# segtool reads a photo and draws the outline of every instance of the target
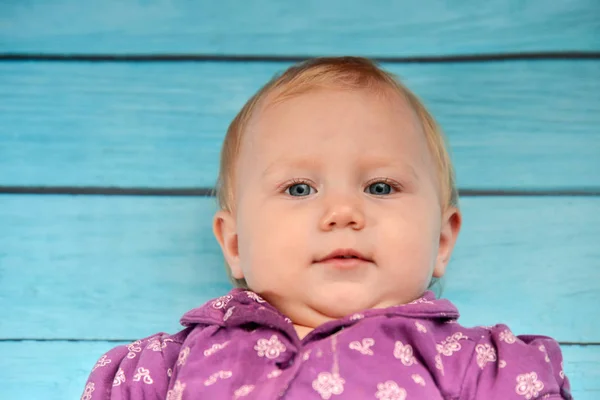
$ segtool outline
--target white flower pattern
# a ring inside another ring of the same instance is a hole
[[[121,368],[119,368],[114,378],[113,383],[113,387],[119,386],[126,381],[125,375],[123,369]]]
[[[228,303],[233,299],[233,295],[226,295],[218,298],[212,302],[212,307],[215,309],[222,309],[227,306]]]
[[[460,332],[458,332],[448,337],[443,341],[439,344],[436,344],[437,352],[446,356],[451,356],[455,352],[459,351],[461,348],[459,341],[465,339],[469,339]]]
[[[525,397],[525,399],[529,400],[538,396],[539,392],[545,387],[542,382],[538,380],[538,375],[534,372],[522,374],[517,376],[516,381],[517,379],[516,393]]]
[[[302,360],[305,361],[307,361],[308,360],[310,356],[311,351],[310,349],[306,351],[305,351],[302,356]]]
[[[488,362],[496,361],[496,353],[495,349],[488,344],[478,344],[475,349],[477,354],[477,364],[482,370]]]
[[[229,343],[229,341],[227,341],[221,344],[214,344],[208,349],[204,350],[203,354],[206,357],[210,356],[220,350],[221,350],[226,347]]]
[[[132,359],[136,357],[136,353],[138,353],[142,351],[141,344],[141,342],[142,341],[138,340],[126,346],[130,352],[126,355],[128,359]]]
[[[177,363],[178,366],[182,366],[185,364],[188,357],[190,353],[190,347],[186,346],[180,352],[178,356]]]
[[[354,313],[350,318],[351,321],[356,321],[364,318],[364,315],[359,313]]]
[[[92,393],[94,392],[95,388],[95,384],[92,382],[88,382],[85,387],[84,392],[81,397],[80,400],[91,400],[92,398]]]
[[[408,304],[412,305],[419,304],[435,304],[431,301],[430,301],[423,297],[416,299],[408,303]],[[443,314],[445,313],[440,313]]]
[[[278,369],[271,371],[267,376],[267,378],[272,379],[277,377],[281,375],[282,373],[282,371]]]
[[[254,292],[250,291],[246,291],[247,296],[258,303],[264,303],[265,301],[261,296]]]
[[[249,394],[254,390],[255,386],[253,385],[243,385],[234,392],[234,399],[238,399],[238,398],[247,396]]]
[[[182,400],[183,392],[185,390],[186,384],[182,383],[178,380],[174,383],[173,389],[172,389],[167,392],[166,400]]]
[[[416,359],[413,354],[413,350],[412,346],[408,344],[404,345],[401,341],[396,341],[394,351],[393,353],[395,358],[400,360],[405,366],[410,366],[417,363]]]
[[[506,329],[504,331],[500,332],[499,337],[500,340],[506,342],[507,344],[511,344],[515,343],[517,338],[516,337],[510,330]]]
[[[426,384],[424,378],[422,377],[418,374],[412,374],[411,377],[416,384],[423,386]]]
[[[543,352],[545,357],[544,358],[545,362],[550,363],[550,360],[545,347],[544,345],[541,345],[537,348],[542,352]]]
[[[345,380],[338,375],[337,373],[321,372],[316,379],[312,382],[312,386],[314,390],[318,392],[324,400],[330,399],[333,394],[338,395],[343,393],[344,388]]]
[[[217,382],[218,379],[227,379],[229,378],[233,375],[231,371],[227,371],[221,370],[213,374],[207,379],[203,382],[205,386],[209,386]]]
[[[396,382],[390,380],[385,382],[377,384],[376,398],[382,400],[406,400],[407,393],[405,389],[398,386]]]
[[[416,326],[418,331],[422,333],[427,333],[427,329],[424,325],[417,321],[415,322],[415,326]]]
[[[362,343],[358,341],[354,341],[349,344],[350,349],[359,351],[361,354],[366,355],[372,355],[374,354],[370,347],[372,347],[375,343],[374,339],[370,338],[364,338],[363,340],[362,338]]]
[[[111,363],[111,359],[107,359],[107,355],[103,355],[97,362],[93,368],[92,367],[92,372],[96,370],[97,368],[105,366]]]
[[[276,335],[272,335],[270,339],[259,339],[254,347],[259,357],[265,357],[269,359],[273,359],[279,357],[280,353],[287,351],[285,345],[281,342],[279,340]]]
[[[438,353],[434,358],[435,360],[435,367],[441,371],[442,375],[445,375],[443,364],[441,357],[442,354],[446,356],[452,356],[453,354],[461,349],[460,340],[469,339],[461,332],[457,332],[450,336],[449,336],[439,344],[436,344],[436,349]]]
[[[161,351],[162,348],[161,343],[159,339],[155,339],[151,340],[146,348],[153,351]]]
[[[151,340],[146,348],[151,350],[154,351],[160,351],[165,348],[166,348],[168,342],[173,342],[173,339],[166,338],[162,342],[162,344],[160,339],[153,339]]]
[[[134,383],[135,382],[139,382],[141,380],[146,384],[153,384],[153,380],[150,375],[150,371],[145,368],[141,367],[139,368],[138,368],[136,373],[133,378]]]
[[[227,321],[232,315],[235,308],[235,306],[231,306],[226,312],[223,317],[223,321]]]
[[[441,358],[441,354],[439,353],[434,357],[435,363],[435,365],[436,369],[440,370],[443,376],[445,373],[443,365]]]
[[[562,360],[560,364],[561,369],[560,370],[559,375],[561,378],[562,379],[566,378],[565,377],[563,362]]]

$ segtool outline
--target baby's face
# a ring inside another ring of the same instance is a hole
[[[425,292],[432,275],[441,277],[454,242],[445,236],[444,217],[440,208],[435,166],[427,147],[426,140],[416,116],[400,96],[389,95],[385,98],[365,91],[322,90],[310,92],[263,109],[250,125],[243,139],[237,166],[236,195],[236,215],[231,217],[230,251],[223,248],[235,278],[245,278],[250,288],[260,294],[298,324],[312,326],[366,309],[384,307],[410,302]],[[317,262],[337,249],[352,249],[363,255],[368,261]]]

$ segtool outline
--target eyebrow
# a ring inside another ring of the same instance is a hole
[[[278,168],[288,167],[286,168],[291,168],[306,169],[311,168],[318,167],[322,164],[320,160],[313,158],[303,158],[288,160],[282,157],[269,164],[262,173],[262,177],[265,177],[275,172]]]
[[[274,173],[279,168],[289,168],[306,169],[318,167],[323,163],[320,159],[312,158],[298,158],[289,160],[282,157],[276,160],[268,166],[266,167],[261,176],[264,177]],[[366,157],[360,160],[360,168],[369,169],[387,167],[393,167],[405,169],[416,179],[419,179],[415,169],[411,164],[398,160],[392,160],[380,157]]]

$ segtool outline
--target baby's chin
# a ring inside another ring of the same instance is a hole
[[[379,300],[366,290],[338,290],[334,289],[323,292],[311,297],[309,306],[317,312],[330,319],[338,319],[373,308],[379,308]]]

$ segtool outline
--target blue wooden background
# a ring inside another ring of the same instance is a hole
[[[250,95],[274,74],[304,56],[353,54],[384,59],[383,66],[399,75],[429,106],[447,132],[454,155],[464,214],[464,226],[449,271],[445,296],[458,304],[464,325],[507,323],[517,332],[551,335],[560,341],[576,399],[600,399],[600,55],[600,4],[599,0],[465,1],[426,0],[414,1],[234,1],[134,0],[84,1],[3,0],[0,4],[0,399],[76,399],[95,360],[110,347],[161,331],[176,332],[180,314],[229,289],[219,249],[210,229],[216,199],[204,195],[215,184],[220,146],[228,123]]]

